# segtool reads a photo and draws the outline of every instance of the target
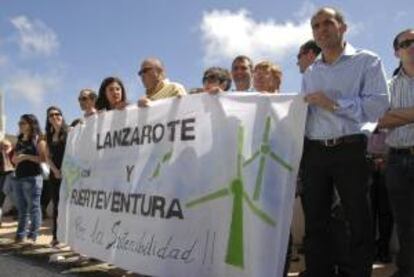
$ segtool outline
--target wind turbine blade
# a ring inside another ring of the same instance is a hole
[[[228,188],[224,188],[206,195],[191,201],[185,204],[186,208],[190,208],[197,205],[216,199],[229,195],[230,193]]]
[[[152,180],[159,176],[161,167],[161,163],[159,162],[158,162],[156,167],[151,177],[150,176],[150,180]]]
[[[276,221],[255,205],[250,199],[246,192],[243,192],[243,196],[247,203],[249,208],[251,209],[254,214],[255,214],[268,224],[272,226],[276,226]]]
[[[263,144],[267,144],[269,140],[270,129],[271,125],[271,120],[270,116],[267,116],[266,119],[265,125],[265,129],[263,134],[262,141]]]
[[[243,185],[241,179],[232,181],[231,189],[233,194],[233,204],[229,235],[227,247],[227,251],[225,261],[226,263],[240,268],[244,268],[244,250],[243,235],[244,231],[243,222]]]
[[[269,153],[269,154],[271,158],[280,164],[284,167],[289,171],[293,171],[293,167],[288,163],[285,161],[280,157],[274,153],[272,152]]]
[[[246,166],[255,160],[260,153],[260,150],[256,151],[252,156],[253,157],[251,157],[243,163],[243,166]]]
[[[171,150],[164,155],[162,159],[163,164],[164,163],[170,160],[172,156],[173,152],[172,148]]]
[[[265,165],[266,160],[266,156],[262,155],[260,161],[258,173],[256,178],[256,182],[253,199],[256,200],[257,200],[260,198],[261,188],[263,177]]]
[[[244,136],[244,130],[243,126],[240,125],[238,128],[237,137],[237,177],[240,179],[242,179],[242,175],[243,159],[243,154]]]

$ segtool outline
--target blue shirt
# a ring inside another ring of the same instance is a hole
[[[388,89],[385,75],[382,63],[379,57],[373,53],[366,50],[356,50],[348,42],[343,52],[339,58],[332,64],[327,64],[323,62],[321,55],[308,69],[303,75],[302,88],[302,93],[304,95],[318,91],[323,91],[328,97],[336,102],[340,106],[333,112],[327,111],[314,105],[309,105],[305,134],[308,139],[330,139],[352,134],[365,133],[365,128],[369,132],[375,128],[378,118],[382,116],[389,106]]]

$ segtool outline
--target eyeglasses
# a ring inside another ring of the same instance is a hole
[[[54,116],[58,117],[61,116],[61,113],[54,112],[56,113],[51,113],[47,116],[49,116],[49,118],[56,117]]]
[[[411,47],[412,46],[414,46],[414,39],[408,39],[403,41],[398,44],[398,48],[407,49]]]
[[[138,75],[141,76],[145,74],[152,69],[154,68],[151,67],[146,67],[142,68],[142,69],[138,71]]]
[[[27,125],[28,123],[24,121],[19,121],[18,124],[20,126]]]
[[[221,83],[223,80],[218,77],[214,75],[207,75],[209,76],[204,76],[202,80],[203,85],[205,83],[217,83],[215,82]]]
[[[80,96],[78,99],[79,102],[87,101],[89,98],[90,97],[84,96]]]

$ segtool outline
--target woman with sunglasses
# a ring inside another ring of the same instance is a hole
[[[16,165],[15,174],[15,179],[16,183],[14,188],[15,198],[18,210],[18,225],[15,240],[16,244],[24,241],[26,237],[34,243],[37,238],[42,219],[40,201],[42,189],[42,180],[40,164],[46,161],[46,143],[43,139],[37,118],[32,114],[25,114],[21,116],[19,123],[19,133],[12,161]],[[29,217],[31,223],[28,233],[26,229]]]
[[[48,181],[49,183],[53,207],[53,221],[52,234],[53,236],[51,246],[56,246],[60,243],[57,239],[57,222],[59,199],[60,187],[62,178],[61,169],[65,149],[68,130],[68,127],[62,115],[62,111],[58,107],[52,106],[47,109],[46,132],[46,138],[49,157],[48,161],[50,165],[51,171],[50,177]]]

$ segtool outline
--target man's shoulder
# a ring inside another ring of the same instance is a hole
[[[161,98],[180,95],[185,95],[186,93],[186,91],[183,85],[179,83],[175,82],[172,82],[166,79],[164,83],[166,85],[156,94],[160,94]]]
[[[186,90],[184,86],[181,84],[177,82],[168,82],[167,85],[168,89],[173,91],[177,93],[177,95],[179,95],[186,94]]]
[[[397,73],[397,74],[393,76],[389,79],[387,83],[388,83],[389,90],[390,89],[391,89],[397,85],[403,77],[402,76],[400,73]]]
[[[378,54],[372,51],[367,49],[364,49],[360,48],[362,49],[355,49],[354,57],[357,58],[368,61],[377,61],[381,60]]]
[[[184,87],[181,83],[168,81],[167,80],[166,85],[167,87],[171,89],[184,89]]]

